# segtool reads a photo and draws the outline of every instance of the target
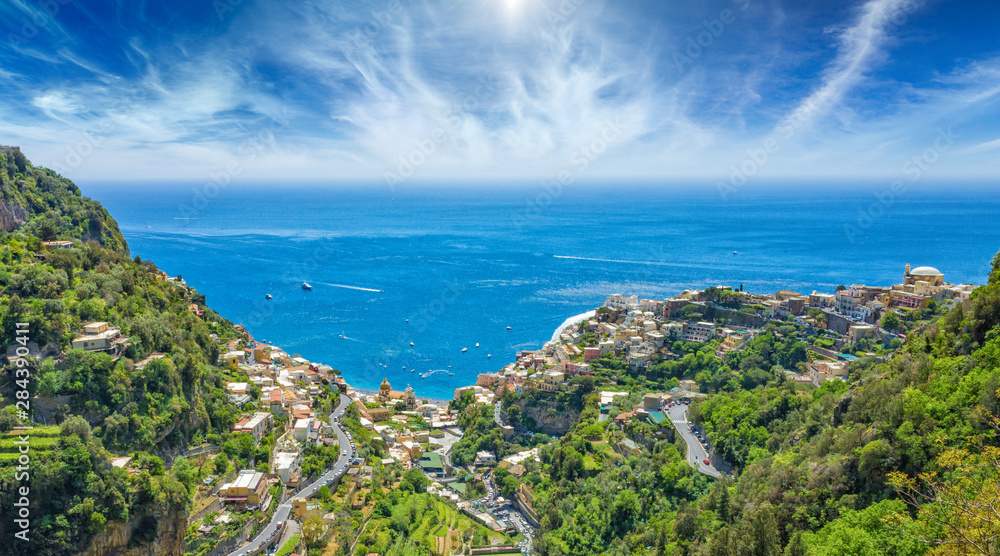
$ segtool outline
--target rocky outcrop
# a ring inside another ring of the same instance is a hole
[[[10,204],[0,199],[0,228],[7,232],[11,232],[24,224],[27,220],[27,214],[23,207],[16,204]]]
[[[519,404],[525,417],[533,419],[535,424],[534,431],[552,435],[560,436],[568,432],[579,418],[580,412],[553,402],[539,402],[535,404],[526,403],[523,399]]]
[[[105,530],[94,538],[87,550],[81,553],[82,556],[181,556],[184,552],[184,540],[187,524],[187,512],[176,510],[158,511],[124,522],[109,522]]]

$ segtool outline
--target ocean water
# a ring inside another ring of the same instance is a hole
[[[192,185],[82,183],[83,193],[101,201],[118,221],[134,255],[151,260],[168,273],[181,275],[207,297],[209,305],[231,320],[246,325],[255,337],[341,370],[350,384],[375,389],[385,376],[397,390],[411,384],[420,396],[450,398],[455,387],[472,383],[478,373],[495,370],[512,361],[515,351],[540,347],[566,318],[594,308],[611,292],[663,299],[686,289],[724,284],[756,292],[832,290],[842,283],[891,284],[901,281],[904,264],[936,266],[952,283],[982,283],[1000,243],[1000,198],[987,190],[946,188],[922,192],[913,190],[886,202],[875,197],[886,186],[812,184],[794,189],[750,187],[723,200],[713,188],[582,186],[551,194],[539,186],[400,187],[234,186],[221,190]],[[300,289],[303,280],[313,284],[312,292]]]

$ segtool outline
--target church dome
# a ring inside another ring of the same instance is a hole
[[[922,266],[914,269],[910,271],[910,275],[917,276],[944,276],[938,269],[932,267],[926,266]]]

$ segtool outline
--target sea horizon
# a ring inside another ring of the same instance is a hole
[[[105,183],[80,185],[83,193],[102,202],[117,219],[134,255],[151,260],[170,275],[182,275],[223,317],[246,326],[255,337],[342,371],[349,384],[372,390],[386,377],[398,389],[410,384],[422,397],[450,399],[455,388],[475,382],[476,374],[498,370],[514,360],[516,351],[540,348],[566,319],[594,309],[612,292],[662,299],[687,289],[726,285],[766,294],[785,289],[832,292],[838,285],[898,283],[905,264],[935,266],[953,283],[982,283],[1000,236],[1000,224],[984,217],[999,211],[1000,202],[986,192],[975,190],[909,191],[873,213],[871,201],[878,198],[824,190],[790,196],[781,191],[749,190],[725,199],[709,190],[668,191],[626,187],[566,188],[548,197],[529,197],[524,193],[546,194],[545,188],[510,187],[462,190],[431,188],[317,190],[311,187],[227,188],[208,198],[193,215],[182,216],[200,187],[146,189]],[[304,293],[300,283],[309,282],[314,290]]]

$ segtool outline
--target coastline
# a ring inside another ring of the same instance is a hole
[[[562,331],[568,327],[596,316],[596,309],[575,315],[566,319],[555,330],[550,341],[557,341]],[[421,396],[415,387],[416,396],[420,400],[425,400],[425,403],[432,403],[445,406],[452,400]],[[348,384],[352,390],[369,395],[377,395],[379,391],[372,389],[355,387]],[[455,389],[470,385],[467,384],[456,384]]]
[[[414,388],[415,396],[418,401],[422,401],[424,403],[430,403],[442,406],[447,407],[451,400],[442,399],[422,396]],[[350,389],[360,393],[373,396],[378,394],[378,390],[374,390],[370,389],[353,387],[348,383]]]
[[[562,331],[567,327],[586,320],[595,316],[596,316],[596,309],[576,315],[565,320],[555,331],[550,341],[557,341]]]

